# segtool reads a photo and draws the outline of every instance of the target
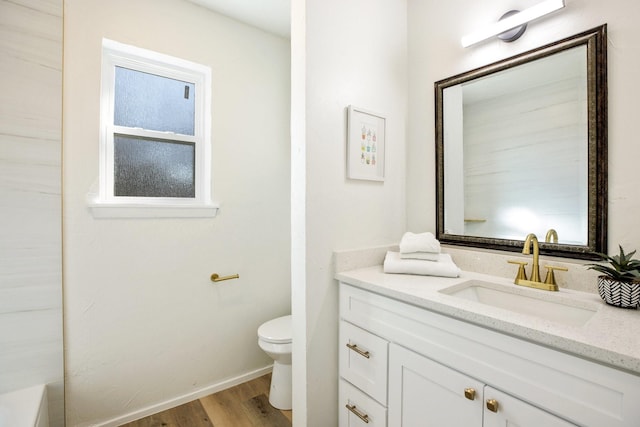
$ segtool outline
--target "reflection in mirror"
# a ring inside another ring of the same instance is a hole
[[[560,243],[587,245],[587,142],[588,130],[586,99],[587,90],[586,71],[586,46],[580,46],[493,75],[446,88],[443,97],[445,111],[444,124],[447,149],[444,153],[445,169],[445,229],[447,233],[507,239],[519,239],[531,232],[544,236],[547,230],[556,229]],[[452,191],[456,182],[462,191]]]
[[[550,243],[541,246],[545,252],[559,255],[587,258],[592,251],[606,250],[606,81],[605,26],[542,48],[436,83],[438,186],[438,238],[447,243],[516,250],[522,247],[524,237],[531,232]]]

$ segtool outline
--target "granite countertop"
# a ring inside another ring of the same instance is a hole
[[[463,271],[459,278],[450,278],[384,273],[381,265],[337,273],[335,277],[338,281],[429,310],[556,349],[640,375],[640,329],[640,310],[619,308],[607,305],[596,294],[560,288],[559,292],[540,291],[515,285],[508,279],[478,273]],[[523,293],[545,300],[569,300],[573,306],[594,310],[595,314],[584,324],[550,320],[534,314],[525,314],[446,294],[442,291],[470,280],[477,280],[507,286],[513,293]]]

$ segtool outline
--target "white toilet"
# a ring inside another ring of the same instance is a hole
[[[258,329],[258,343],[261,349],[267,353],[274,361],[269,397],[270,404],[277,409],[288,410],[292,409],[292,369],[291,365],[292,341],[292,335],[291,316],[287,315],[263,323]]]

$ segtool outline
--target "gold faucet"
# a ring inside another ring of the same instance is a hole
[[[538,240],[535,234],[531,233],[526,236],[526,237],[522,253],[527,255],[531,254],[530,253],[531,246],[533,246],[533,261],[531,277],[530,281],[540,283],[539,264],[539,245]]]
[[[539,245],[538,240],[535,234],[531,233],[526,236],[522,252],[525,256],[531,254],[531,247],[533,247],[533,262],[531,272],[531,278],[527,279],[526,273],[524,268],[527,264],[527,262],[509,260],[510,263],[519,265],[518,273],[514,281],[515,284],[550,291],[557,291],[559,289],[555,280],[554,270],[558,270],[567,271],[568,268],[556,266],[544,266],[548,269],[545,282],[540,281],[539,264]],[[546,236],[549,237],[549,231]]]
[[[558,235],[555,229],[549,229],[546,234],[545,241],[545,243],[549,243],[554,242],[552,243],[558,243]]]

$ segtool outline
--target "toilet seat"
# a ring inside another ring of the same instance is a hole
[[[260,339],[266,342],[277,344],[284,344],[291,343],[292,337],[291,315],[286,315],[263,323],[258,329],[258,335]]]

